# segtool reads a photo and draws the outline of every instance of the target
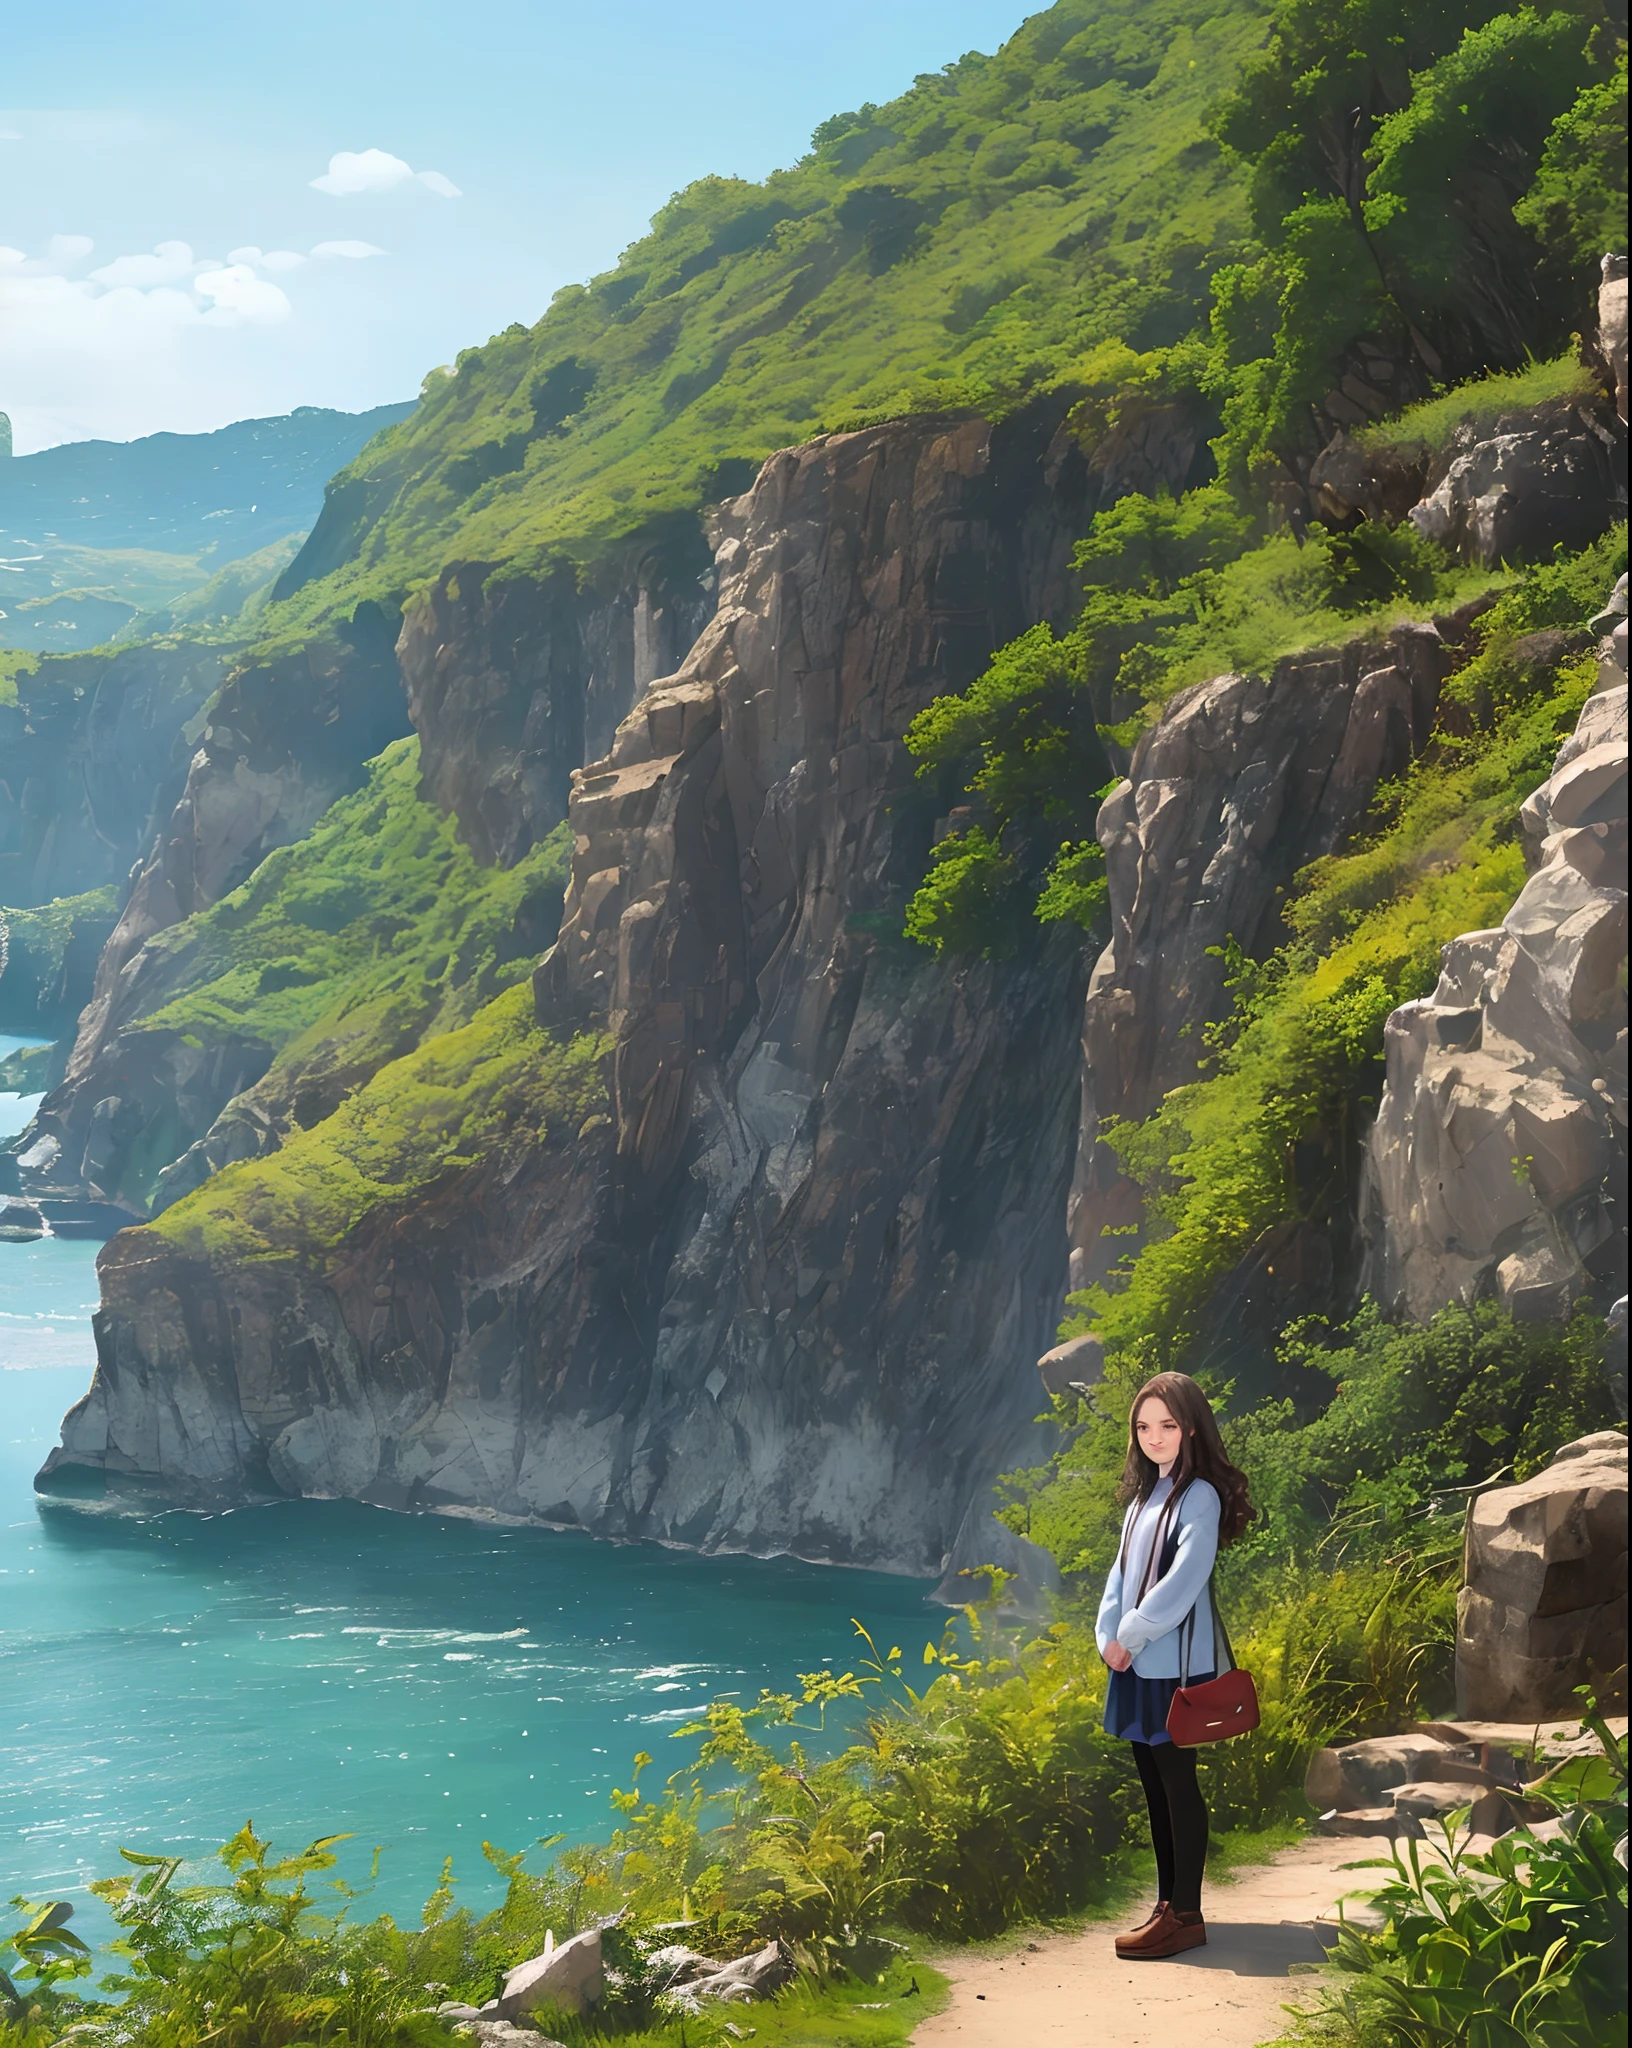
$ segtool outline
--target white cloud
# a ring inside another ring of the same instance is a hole
[[[450,199],[462,196],[459,189],[442,173],[435,171],[416,172],[401,158],[376,148],[360,152],[340,151],[331,156],[327,172],[309,182],[314,187],[335,196],[350,196],[387,192],[409,181],[418,182],[442,197]]]
[[[154,253],[120,257],[90,273],[92,278],[110,289],[128,286],[143,289],[176,282],[190,274],[195,267],[193,253],[189,245],[180,241],[166,241],[157,245]]]
[[[337,240],[322,242],[314,246],[311,253],[315,259],[363,259],[386,255],[386,251],[370,243],[357,240]]]
[[[253,269],[244,264],[233,264],[221,269],[201,272],[194,280],[195,291],[213,302],[210,310],[202,316],[205,320],[236,320],[257,324],[275,324],[290,319],[293,310],[287,297],[278,286],[257,277]]]
[[[86,278],[65,274],[85,247],[84,237],[57,237],[45,257],[31,260],[19,249],[0,248],[0,389],[8,395],[19,444],[24,450],[89,436],[122,436],[151,431],[155,415],[194,431],[249,411],[247,387],[259,381],[253,367],[267,345],[256,338],[289,324],[295,311],[284,292],[247,262],[211,263],[197,259],[183,242],[162,242],[152,254],[119,256]]]
[[[92,252],[95,245],[89,236],[57,234],[51,237],[47,250],[47,261],[65,266]]]
[[[228,262],[247,264],[255,268],[278,272],[291,270],[302,266],[307,260],[302,254],[288,250],[262,251],[257,245],[248,245],[228,252]]]

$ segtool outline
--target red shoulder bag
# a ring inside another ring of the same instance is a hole
[[[1237,1666],[1216,1601],[1211,1574],[1207,1586],[1207,1598],[1212,1619],[1215,1650],[1221,1642],[1228,1664],[1216,1677],[1193,1685],[1187,1683],[1189,1648],[1197,1609],[1193,1608],[1182,1627],[1180,1683],[1170,1705],[1165,1725],[1170,1739],[1178,1747],[1193,1747],[1247,1733],[1260,1724],[1260,1709],[1254,1682],[1249,1672]]]

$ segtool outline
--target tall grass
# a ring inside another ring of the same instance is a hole
[[[1357,431],[1355,441],[1367,451],[1436,452],[1446,447],[1456,429],[1465,424],[1481,434],[1489,431],[1503,414],[1522,412],[1554,401],[1583,399],[1598,390],[1595,379],[1573,350],[1547,362],[1531,362],[1519,371],[1495,373],[1451,388],[1384,421]]]

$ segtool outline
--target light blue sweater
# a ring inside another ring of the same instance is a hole
[[[1212,1484],[1198,1478],[1188,1484],[1164,1530],[1164,1549],[1171,1531],[1177,1529],[1177,1549],[1170,1570],[1150,1584],[1137,1605],[1124,1606],[1124,1599],[1134,1601],[1143,1582],[1163,1506],[1171,1491],[1171,1480],[1160,1479],[1144,1507],[1131,1503],[1124,1521],[1123,1541],[1109,1575],[1097,1617],[1096,1634],[1101,1652],[1114,1639],[1133,1654],[1133,1673],[1142,1678],[1180,1677],[1180,1627],[1194,1606],[1197,1610],[1186,1664],[1189,1677],[1199,1677],[1216,1669],[1211,1608],[1204,1596],[1217,1553],[1221,1502]]]

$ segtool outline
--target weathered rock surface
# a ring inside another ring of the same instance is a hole
[[[1447,947],[1434,995],[1394,1011],[1386,1027],[1386,1084],[1368,1146],[1363,1221],[1368,1238],[1366,1284],[1388,1312],[1425,1320],[1446,1304],[1491,1291],[1521,1317],[1554,1317],[1589,1290],[1608,1296],[1625,1291],[1627,1074],[1627,696],[1624,619],[1604,648],[1598,685],[1546,783],[1527,801],[1522,816],[1527,848],[1539,864],[1499,929],[1462,935]]]
[[[1307,485],[1315,514],[1329,525],[1348,527],[1360,518],[1396,526],[1422,497],[1429,467],[1427,455],[1389,447],[1374,449],[1363,446],[1341,428],[1312,464]]]
[[[0,706],[0,903],[27,906],[125,881],[180,794],[188,771],[183,730],[225,678],[226,658],[222,651],[183,643],[47,658],[40,668],[19,680],[16,703]]]
[[[1457,430],[1452,443],[1452,459],[1437,486],[1408,513],[1421,536],[1486,567],[1521,556],[1545,555],[1555,544],[1575,549],[1587,544],[1625,513],[1627,490],[1625,426],[1608,407],[1556,405],[1498,420],[1494,432],[1482,434],[1470,425]]]
[[[376,1212],[331,1259],[215,1272],[149,1232],[128,1232],[104,1253],[98,1377],[52,1464],[92,1465],[191,1500],[305,1492],[492,1510],[617,1533],[936,1572],[997,1472],[1033,1445],[1036,1358],[1057,1318],[1064,1282],[1063,1210],[1074,1122],[1072,1041],[1085,970],[1079,946],[1058,936],[1009,965],[942,963],[896,936],[935,822],[900,737],[922,705],[978,674],[992,649],[1036,618],[1063,613],[1070,507],[1050,518],[1043,446],[974,421],[900,423],[776,456],[721,532],[719,610],[679,674],[655,685],[572,795],[578,854],[561,941],[536,979],[541,1014],[562,1028],[605,1020],[613,1041],[609,1106],[572,1144],[455,1177],[407,1214]]]
[[[570,572],[490,584],[485,564],[451,566],[409,610],[393,648],[394,617],[366,606],[349,630],[294,657],[237,674],[215,707],[189,770],[182,750],[164,807],[175,812],[162,832],[156,816],[131,827],[119,877],[135,858],[131,897],[101,958],[66,1076],[29,1135],[60,1142],[52,1183],[156,1213],[228,1165],[276,1149],[287,1121],[283,1106],[254,1094],[268,1051],[249,1039],[202,1056],[173,1035],[132,1029],[170,998],[185,972],[186,954],[153,940],[235,888],[272,848],[302,836],[334,799],[358,784],[370,755],[403,730],[404,708],[421,737],[422,784],[426,798],[457,814],[462,832],[480,860],[511,865],[566,817],[569,773],[606,750],[616,723],[650,679],[675,667],[712,609],[715,578],[700,538],[607,565],[600,586],[581,591]],[[118,667],[98,690],[129,721],[150,698]],[[133,745],[123,727],[93,705],[90,726],[108,748]],[[220,684],[221,656],[205,676],[197,658],[185,674]],[[132,784],[114,770],[103,808]],[[196,690],[175,725],[204,702]]]
[[[19,1199],[0,1195],[0,1242],[22,1243],[36,1241],[44,1235],[44,1220],[37,1206]]]
[[[716,578],[701,534],[601,570],[601,587],[580,589],[573,571],[562,568],[542,578],[493,581],[487,564],[461,563],[447,568],[405,614],[397,649],[412,722],[420,737],[424,795],[457,817],[461,832],[479,859],[510,866],[566,817],[570,772],[607,753],[616,726],[648,683],[677,669],[712,611]]]
[[[511,2021],[477,2018],[473,2009],[458,2007],[440,2015],[453,2022],[455,2035],[475,2042],[478,2048],[564,2048],[562,2044],[530,2024],[521,2025]]]
[[[1418,1730],[1399,1735],[1369,1738],[1335,1748],[1315,1750],[1306,1771],[1305,1794],[1316,1809],[1369,1807],[1383,1802],[1392,1789],[1419,1779],[1441,1777],[1452,1758],[1469,1759],[1474,1753],[1470,1747],[1435,1733]]]
[[[1422,1839],[1426,1822],[1441,1823],[1464,1808],[1463,1846],[1483,1853],[1499,1837],[1522,1825],[1541,1835],[1553,1810],[1546,1801],[1526,1795],[1535,1781],[1568,1759],[1602,1754],[1599,1737],[1576,1720],[1557,1722],[1495,1722],[1479,1720],[1421,1724],[1399,1735],[1372,1738],[1314,1752],[1306,1772],[1305,1795],[1321,1814],[1317,1825],[1323,1834]],[[1626,1716],[1606,1716],[1611,1735],[1625,1740]]]
[[[1620,1434],[1608,1430],[1562,1447],[1547,1468],[1523,1483],[1477,1495],[1469,1512],[1462,1593],[1459,1597],[1456,1660],[1459,1713],[1508,1721],[1541,1721],[1572,1707],[1575,1687],[1592,1682],[1624,1699],[1627,1652],[1627,1445]]]
[[[111,889],[81,898],[71,913],[59,906],[38,920],[25,911],[0,909],[0,1030],[34,1038],[50,1038],[72,1027],[93,986],[97,960],[115,921]],[[60,1077],[62,1056],[52,1051],[52,1079]]]
[[[1626,255],[1610,253],[1603,256],[1598,300],[1599,322],[1599,346],[1612,377],[1617,415],[1624,425],[1628,420],[1628,259]]]
[[[706,2003],[747,2004],[769,1996],[792,1980],[793,1966],[778,1940],[774,1939],[758,1951],[724,1964],[684,1949],[661,1951],[652,1960],[661,1967],[671,1957],[668,2001],[681,2010],[698,2013]]]
[[[1098,833],[1106,852],[1112,936],[1093,971],[1083,1013],[1080,1127],[1068,1220],[1073,1288],[1097,1282],[1134,1239],[1103,1233],[1141,1224],[1142,1197],[1098,1135],[1105,1117],[1143,1119],[1170,1090],[1194,1078],[1203,1046],[1200,1026],[1228,1013],[1227,966],[1214,952],[1232,938],[1250,957],[1263,957],[1285,938],[1279,907],[1299,868],[1342,845],[1363,820],[1379,782],[1400,772],[1432,731],[1441,684],[1453,666],[1466,618],[1396,628],[1387,641],[1287,659],[1267,678],[1229,674],[1181,693],[1139,743],[1127,776],[1100,808]],[[1273,1293],[1301,1284],[1329,1289],[1333,1252],[1323,1243],[1297,1241],[1267,1255]]]
[[[1037,1363],[1046,1393],[1057,1395],[1079,1392],[1096,1384],[1103,1375],[1103,1345],[1097,1337],[1090,1334],[1069,1339],[1045,1352]]]
[[[337,798],[360,785],[365,763],[407,728],[394,651],[396,618],[366,604],[351,625],[289,657],[242,670],[228,681],[212,707],[169,821],[158,831],[98,965],[92,998],[82,1014],[64,1080],[41,1105],[28,1139],[54,1138],[59,1148],[51,1187],[87,1192],[143,1211],[159,1170],[207,1132],[226,1102],[264,1073],[270,1054],[263,1045],[233,1042],[203,1055],[174,1034],[126,1030],[166,1000],[171,962],[162,934],[233,890],[273,848],[302,837]]]
[[[546,2009],[580,2015],[601,1998],[605,1987],[601,1932],[597,1927],[573,1937],[558,1946],[547,1936],[544,1952],[509,1969],[499,1995],[475,2012],[476,2020],[512,2022]]]

